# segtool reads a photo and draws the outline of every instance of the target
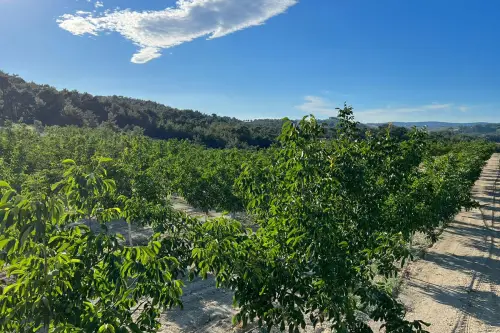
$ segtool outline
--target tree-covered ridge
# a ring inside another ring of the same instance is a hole
[[[132,129],[136,127],[143,129],[145,135],[160,139],[189,139],[215,148],[230,147],[267,147],[272,143],[279,133],[283,122],[279,120],[261,121],[255,123],[251,121],[242,121],[234,118],[203,114],[197,111],[176,109],[154,102],[118,96],[94,96],[76,91],[63,90],[59,91],[51,86],[27,82],[18,76],[10,75],[0,71],[0,122],[10,121],[22,123],[33,124],[38,121],[45,125],[70,125],[96,127],[102,125],[116,126],[121,129]]]
[[[425,128],[435,135],[445,137],[455,137],[461,139],[469,137],[470,138],[480,138],[495,142],[500,142],[500,123],[455,123],[433,122],[410,122],[406,123],[400,122],[391,123],[397,128],[404,128],[408,129],[414,127],[421,128]],[[385,127],[389,124],[368,124],[377,127]]]
[[[270,119],[240,120],[235,118],[204,114],[198,111],[177,109],[154,102],[118,96],[97,96],[64,89],[60,91],[50,86],[27,82],[18,76],[10,75],[0,71],[0,126],[8,121],[33,125],[49,125],[91,127],[105,127],[126,130],[142,131],[146,136],[159,139],[186,139],[213,148],[240,148],[257,147],[266,148],[276,141],[284,123],[284,119]],[[438,132],[442,137],[469,136],[481,137],[491,141],[500,142],[499,128],[497,124],[479,124],[474,126],[450,130],[442,130]],[[386,124],[370,128],[371,132],[384,132],[389,126],[393,135],[402,139],[409,132],[408,128]],[[334,117],[318,121],[325,129],[324,136],[329,139],[336,136],[335,128],[339,120]],[[368,127],[358,122],[357,126],[364,132]]]
[[[255,147],[266,148],[276,141],[284,123],[284,119],[267,119],[241,120],[231,117],[204,114],[198,111],[177,109],[155,102],[119,96],[96,96],[86,93],[64,89],[60,91],[48,85],[42,85],[26,81],[16,75],[11,75],[0,71],[0,126],[7,121],[32,125],[61,126],[97,127],[102,126],[124,130],[140,130],[147,136],[158,139],[184,139],[199,143],[211,148],[242,148]],[[330,138],[335,136],[335,126],[338,120],[334,117],[318,121],[326,128],[325,137]],[[362,128],[367,129],[363,124],[357,124]]]
[[[460,209],[474,207],[469,191],[495,146],[482,140],[471,141],[429,140],[427,132],[416,129],[402,133],[389,127],[382,133],[363,132],[354,121],[351,108],[346,107],[339,111],[336,139],[325,140],[325,128],[312,117],[294,123],[286,120],[277,144],[263,150],[212,149],[187,141],[150,139],[139,132],[117,132],[110,128],[40,127],[8,124],[0,130],[0,272],[8,273],[7,283],[0,287],[0,331],[5,332],[154,332],[158,330],[158,318],[164,309],[182,304],[183,277],[215,275],[217,286],[233,289],[239,313],[234,319],[244,326],[250,322],[296,332],[308,322],[325,324],[340,332],[371,332],[366,319],[382,321],[390,332],[425,332],[425,323],[405,320],[405,310],[382,280],[399,274],[399,265],[411,259],[410,242],[416,231],[435,239],[435,229],[446,225]],[[190,218],[172,209],[168,194],[177,192],[193,205],[203,210],[236,211],[244,209],[258,228],[249,229],[240,221],[224,217],[206,221]],[[133,244],[121,236],[106,232],[112,218],[151,227],[156,234],[145,244]],[[93,221],[99,228],[89,228],[86,221]]]
[[[469,127],[460,127],[457,132],[460,134],[469,135],[486,139],[487,140],[495,142],[500,143],[500,124],[479,124]]]

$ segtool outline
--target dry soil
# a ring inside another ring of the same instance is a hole
[[[500,154],[494,154],[487,164],[473,189],[473,196],[481,204],[481,208],[466,212],[461,212],[450,226],[444,230],[441,239],[428,250],[423,259],[410,264],[400,296],[408,309],[407,319],[419,319],[431,324],[428,330],[434,333],[447,333],[476,332],[481,333],[500,332],[500,180]]]

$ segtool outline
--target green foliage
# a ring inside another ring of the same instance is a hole
[[[54,185],[50,195],[21,196],[3,181],[0,185],[4,188],[0,208],[1,225],[0,246],[1,256],[0,265],[14,281],[0,293],[0,327],[2,332],[24,332],[41,330],[55,332],[154,332],[158,327],[157,317],[162,309],[180,305],[182,282],[176,279],[180,263],[176,258],[169,255],[159,234],[154,236],[146,246],[125,247],[122,236],[106,233],[106,223],[123,215],[119,207],[106,207],[101,199],[114,194],[113,181],[106,178],[106,171],[101,166],[108,159],[98,159],[93,167],[80,167],[71,160],[63,161],[68,167],[61,182]],[[95,220],[99,225],[96,231],[81,222],[84,218]],[[139,308],[138,316],[132,315]]]
[[[390,126],[367,132],[354,120],[352,108],[344,105],[337,118],[322,122],[308,116],[299,122],[279,121],[282,131],[277,144],[265,150],[213,149],[187,141],[150,139],[148,130],[117,131],[112,122],[96,128],[14,125],[6,121],[0,131],[0,270],[10,276],[0,293],[0,332],[155,332],[158,328],[158,317],[165,308],[181,305],[182,277],[215,275],[217,286],[233,289],[239,312],[234,321],[245,325],[254,320],[262,326],[295,332],[308,322],[328,324],[339,332],[370,332],[365,318],[383,321],[390,332],[424,332],[426,325],[419,321],[405,321],[405,310],[380,279],[397,276],[401,263],[412,259],[408,242],[417,231],[435,240],[435,230],[449,222],[460,209],[474,207],[469,190],[495,147],[485,141],[439,137],[417,129],[403,130]],[[63,106],[65,116],[77,121],[86,108],[77,103],[98,107],[105,99],[75,93],[59,92],[45,87],[37,91],[34,107],[23,112],[55,112]],[[204,221],[186,216],[174,210],[169,198],[177,194],[202,211],[245,212],[258,227],[246,230],[237,220],[225,218]],[[155,234],[145,243],[132,244],[131,225],[151,228]],[[110,231],[110,222],[124,219],[130,226],[128,238]],[[15,77],[0,78],[2,88],[27,84]],[[249,138],[253,135],[240,127],[239,134]],[[11,105],[20,97],[12,90]],[[87,126],[102,118],[89,117]],[[224,140],[238,146],[233,136]]]
[[[70,125],[94,127],[99,126],[115,130],[120,129],[141,132],[150,137],[162,139],[187,139],[201,143],[213,148],[236,147],[269,147],[279,133],[281,121],[271,120],[262,120],[256,123],[243,121],[228,117],[222,117],[204,114],[198,111],[177,109],[153,102],[117,96],[93,96],[87,93],[65,90],[59,91],[49,86],[26,82],[17,76],[6,74],[0,71],[0,124],[6,121],[10,121],[35,125],[37,132],[42,130],[41,124],[48,125]]]
[[[383,285],[375,282],[375,276],[393,277],[398,274],[398,263],[411,259],[408,243],[415,232],[422,231],[432,237],[435,228],[446,223],[463,207],[471,207],[470,188],[492,151],[490,146],[481,143],[464,146],[461,153],[436,158],[427,156],[426,134],[418,130],[411,130],[406,141],[394,140],[388,130],[385,136],[373,137],[369,132],[363,140],[352,117],[352,108],[346,107],[339,112],[339,139],[330,142],[322,139],[324,130],[314,117],[304,118],[298,125],[288,122],[284,124],[279,147],[269,162],[254,161],[247,165],[238,182],[240,190],[260,226],[258,232],[244,231],[241,226],[213,221],[206,224],[202,245],[193,251],[201,259],[201,271],[214,270],[218,284],[235,290],[235,300],[241,309],[235,320],[245,323],[257,320],[260,325],[275,326],[295,332],[306,324],[306,317],[313,323],[326,322],[338,332],[371,332],[362,316],[381,321],[389,332],[424,332],[426,324],[420,321],[406,322],[404,308]]]
[[[11,122],[33,125],[35,131],[42,133],[44,129],[43,125],[102,127],[116,131],[123,130],[159,139],[170,139],[189,140],[213,148],[243,148],[254,147],[267,148],[275,142],[275,138],[279,135],[283,120],[279,119],[263,119],[243,121],[235,118],[204,114],[198,111],[177,109],[154,102],[118,96],[97,96],[64,89],[59,91],[52,87],[25,81],[17,75],[9,75],[0,71],[0,124]],[[331,118],[319,121],[327,128],[326,137],[334,137],[337,118]]]

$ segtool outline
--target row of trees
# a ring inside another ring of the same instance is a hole
[[[0,169],[2,198],[0,202],[0,271],[6,272],[9,280],[0,293],[0,331],[11,332],[41,330],[47,332],[155,332],[158,328],[158,318],[163,309],[181,305],[182,277],[213,274],[218,286],[233,289],[239,312],[234,321],[245,323],[256,321],[260,325],[296,332],[308,322],[323,322],[340,332],[371,332],[366,318],[383,321],[390,332],[424,332],[425,324],[419,321],[406,321],[404,308],[379,279],[399,274],[399,264],[411,259],[409,243],[415,232],[423,232],[433,238],[436,227],[446,225],[462,207],[471,208],[470,188],[495,147],[483,141],[470,141],[437,145],[424,131],[414,130],[395,136],[390,127],[377,134],[362,131],[353,118],[352,108],[340,109],[335,140],[325,140],[325,128],[311,116],[296,124],[286,120],[277,144],[267,150],[210,149],[185,141],[158,141],[134,132],[118,132],[105,128],[45,127],[11,126],[0,130]],[[247,229],[237,220],[224,218],[201,221],[172,210],[168,197],[173,192],[179,193],[191,204],[203,210],[239,211],[244,208],[259,227],[255,230]],[[153,227],[156,233],[147,244],[131,245],[120,236],[107,232],[108,220],[120,219]],[[88,228],[84,220],[98,221],[98,230]]]
[[[186,141],[171,140],[167,141],[150,139],[139,132],[116,132],[108,128],[46,127],[39,130],[25,125],[11,125],[0,130],[0,177],[10,183],[16,190],[48,192],[51,184],[60,180],[64,169],[60,162],[67,158],[74,160],[78,165],[89,165],[98,156],[105,156],[114,160],[107,167],[110,176],[115,179],[120,193],[129,196],[138,193],[149,202],[165,204],[168,194],[176,193],[184,197],[188,203],[206,212],[213,210],[235,212],[243,209],[242,201],[235,196],[233,189],[234,181],[238,176],[243,162],[258,155],[267,155],[267,150],[211,149]]]
[[[479,175],[482,165],[492,152],[492,145],[478,142],[463,144],[459,151],[437,157],[428,155],[425,133],[416,130],[411,132],[408,140],[399,142],[388,135],[384,138],[368,136],[362,140],[349,108],[341,109],[338,140],[322,141],[322,129],[313,117],[305,119],[297,126],[287,123],[280,138],[281,148],[267,160],[247,165],[238,182],[250,212],[254,214],[260,227],[257,233],[238,233],[225,225],[221,226],[230,242],[208,242],[199,250],[205,255],[215,252],[217,258],[229,257],[216,263],[218,282],[235,290],[241,310],[238,318],[250,321],[256,319],[264,323],[295,331],[306,324],[306,317],[314,323],[326,321],[338,332],[371,332],[370,328],[360,315],[384,322],[388,332],[423,331],[423,322],[406,322],[404,308],[383,285],[375,282],[375,276],[391,277],[398,274],[398,264],[411,258],[408,244],[415,232],[423,232],[433,239],[435,228],[442,226],[452,219],[462,207],[470,208],[474,205],[469,196],[470,188]]]

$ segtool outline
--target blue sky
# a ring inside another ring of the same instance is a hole
[[[242,119],[296,117],[311,113],[322,118],[336,115],[335,108],[346,102],[353,105],[357,119],[366,122],[438,120],[459,122],[480,121],[500,122],[500,1],[420,0],[178,0],[89,0],[0,0],[0,69],[40,83],[102,95],[114,94],[154,100],[174,107],[196,109],[206,113],[234,116]]]

